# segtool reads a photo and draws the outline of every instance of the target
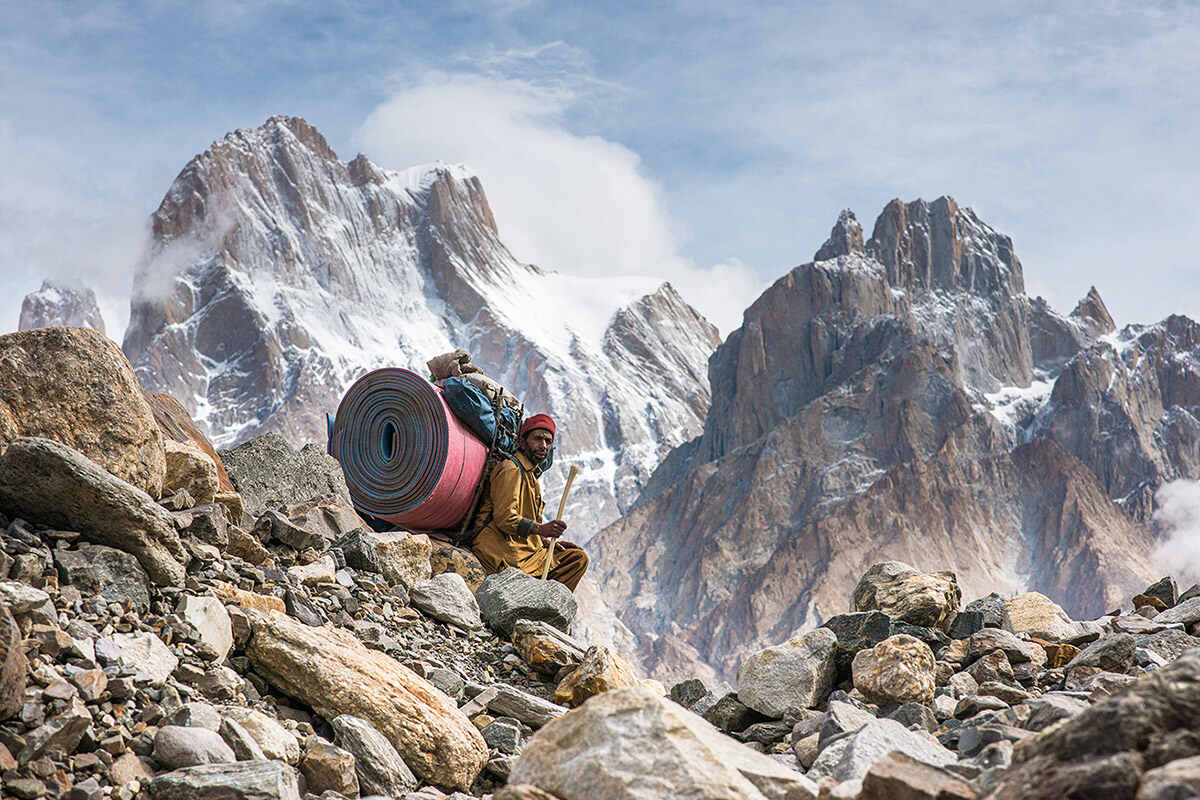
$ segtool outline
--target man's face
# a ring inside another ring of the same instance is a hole
[[[524,437],[525,449],[535,463],[539,463],[547,458],[554,441],[554,436],[550,431],[543,429],[535,429]]]

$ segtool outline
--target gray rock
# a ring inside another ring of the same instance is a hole
[[[50,596],[45,592],[20,581],[2,580],[0,584],[0,606],[5,606],[13,615],[19,615],[27,613],[46,604],[50,600]]]
[[[521,736],[521,726],[518,720],[507,717],[499,717],[483,728],[481,732],[488,746],[506,754],[515,754],[520,746]]]
[[[733,692],[719,698],[709,707],[702,710],[699,703],[693,707],[693,711],[701,715],[705,720],[719,729],[728,733],[744,730],[751,725],[766,720],[763,716],[743,704]]]
[[[376,550],[370,534],[366,529],[360,528],[349,533],[340,541],[338,545],[342,552],[347,566],[361,571],[381,574],[382,570]]]
[[[566,709],[554,703],[545,700],[506,684],[499,684],[494,687],[497,691],[496,696],[487,703],[488,710],[498,715],[512,717],[536,729],[541,727],[555,718],[564,714]]]
[[[1068,681],[1078,682],[1102,671],[1122,673],[1128,670],[1132,664],[1137,644],[1136,638],[1130,634],[1122,633],[1108,636],[1097,640],[1079,652],[1066,666]]]
[[[177,770],[156,776],[145,789],[148,800],[301,800],[298,773],[291,767],[278,761],[244,761],[227,764],[205,764]]]
[[[841,701],[831,700],[828,704],[828,708],[819,730],[818,748],[823,750],[831,741],[844,734],[856,732],[875,720],[875,715],[851,703]]]
[[[957,750],[960,757],[972,757],[979,753],[987,747],[998,742],[1016,742],[1029,735],[1027,731],[1011,726],[993,723],[974,726],[965,726],[959,730]]]
[[[320,627],[327,622],[325,614],[310,600],[304,595],[288,587],[284,593],[284,600],[286,612],[304,624],[314,627]]]
[[[85,708],[79,705],[74,705],[64,712],[32,731],[25,734],[25,745],[16,755],[18,761],[23,765],[49,754],[62,756],[73,752],[85,734],[92,728],[92,718]]]
[[[437,688],[456,701],[463,693],[465,686],[465,682],[461,676],[452,670],[441,668],[433,668],[427,672],[424,678]]]
[[[178,603],[176,611],[197,633],[201,642],[217,654],[216,663],[223,662],[233,646],[232,627],[230,617],[223,604],[215,597],[207,595],[203,596],[184,595]]]
[[[477,590],[475,595],[483,621],[506,636],[510,635],[518,618],[544,621],[567,633],[577,611],[577,604],[573,593],[558,581],[548,580],[544,581],[526,574],[515,568],[509,567],[502,571],[486,577]]]
[[[229,450],[218,451],[224,466],[234,486],[241,495],[245,512],[251,519],[256,519],[269,509],[306,502],[319,497],[335,495],[348,506],[353,505],[340,464],[312,442],[297,452],[277,433],[269,433]]]
[[[164,643],[154,634],[146,632],[115,634],[112,638],[119,649],[118,663],[124,668],[134,670],[137,674],[155,685],[161,685],[168,679],[178,665],[178,659]]]
[[[219,731],[221,725],[222,717],[214,706],[203,702],[188,702],[169,716],[169,723],[175,726],[204,728],[213,731]]]
[[[689,708],[710,692],[703,681],[697,678],[693,678],[675,684],[671,687],[669,695],[671,699],[685,708]]]
[[[365,720],[349,715],[340,715],[332,721],[337,746],[351,753],[356,758],[356,768],[361,792],[365,795],[377,794],[398,796],[417,787],[419,782],[388,740]]]
[[[938,720],[932,708],[923,704],[914,702],[902,704],[886,716],[911,729],[915,727],[930,731],[936,729]]]
[[[741,800],[816,800],[816,787],[807,777],[725,736],[689,712],[651,690],[641,687],[612,690],[596,696],[575,710],[545,726],[527,742],[511,772],[509,785],[531,784],[554,796],[566,798],[609,797],[631,800],[686,796],[695,800],[734,798]]]
[[[1010,632],[999,628],[986,628],[972,635],[968,640],[967,657],[972,660],[995,650],[1003,651],[1012,665],[1029,662],[1041,664],[1046,662],[1045,649],[1020,639]]]
[[[436,575],[413,586],[410,591],[410,601],[412,605],[435,619],[457,626],[466,630],[473,630],[483,627],[479,606],[462,576],[452,571]]]
[[[145,614],[149,609],[149,579],[136,558],[128,553],[114,548],[84,543],[76,550],[57,549],[54,554],[61,581],[76,587],[86,596],[98,596],[109,602],[121,604],[128,602],[138,614]]]
[[[1167,608],[1174,606],[1178,601],[1178,587],[1174,579],[1170,576],[1166,576],[1145,589],[1141,594],[1160,599]]]
[[[1023,702],[1023,705],[1030,709],[1030,713],[1024,727],[1032,731],[1040,731],[1062,720],[1076,716],[1089,708],[1089,703],[1082,699],[1069,694],[1050,692]]]
[[[984,623],[985,619],[983,612],[979,611],[960,611],[947,632],[951,639],[966,639],[985,627]]]
[[[972,601],[965,606],[964,612],[968,613],[975,612],[982,614],[983,627],[1000,628],[1003,624],[1003,598],[998,593],[994,592],[986,596]]]
[[[1169,763],[1146,772],[1142,777],[1138,789],[1136,800],[1186,800],[1200,796],[1200,755],[1174,760]]]
[[[832,630],[820,628],[778,645],[766,648],[748,656],[743,662],[738,672],[738,699],[748,707],[772,718],[781,718],[789,707],[814,707],[823,703],[834,685],[837,636]]]
[[[1159,624],[1180,623],[1190,625],[1200,621],[1200,595],[1186,600],[1182,600],[1176,605],[1161,612],[1154,617],[1154,622]]]
[[[178,511],[171,512],[182,536],[194,538],[223,550],[229,545],[229,524],[224,507],[214,502]]]
[[[244,761],[263,760],[267,758],[260,745],[237,721],[227,718],[220,718],[218,732],[231,749],[238,761]]]
[[[298,551],[309,549],[324,550],[329,547],[330,541],[318,533],[306,530],[294,524],[288,517],[276,510],[266,510],[256,521],[254,531],[264,543],[274,539]]]
[[[1009,704],[998,698],[985,695],[974,695],[963,698],[956,704],[953,716],[961,720],[966,720],[984,711],[1003,710],[1008,708]]]
[[[146,493],[113,475],[74,449],[48,439],[22,438],[11,442],[0,457],[0,511],[59,529],[77,531],[94,543],[114,547],[134,555],[150,577],[159,585],[182,586],[189,557],[178,537],[173,517]]]
[[[239,706],[226,705],[219,708],[223,716],[238,722],[247,733],[256,741],[268,758],[281,760],[289,764],[295,765],[299,762],[301,751],[300,745],[295,735],[289,731],[277,720],[258,710]]]
[[[810,777],[831,777],[839,782],[863,778],[872,765],[893,751],[900,751],[918,761],[941,768],[957,761],[956,756],[926,733],[910,731],[895,720],[877,718],[856,732],[831,743],[818,755],[809,772]]]
[[[230,763],[236,760],[234,753],[217,732],[204,728],[169,725],[160,728],[155,736],[153,756],[156,761],[167,769],[175,769],[203,764]]]
[[[1137,646],[1153,652],[1167,662],[1173,661],[1189,649],[1200,646],[1200,638],[1194,637],[1177,630],[1169,630],[1143,636],[1137,638]]]

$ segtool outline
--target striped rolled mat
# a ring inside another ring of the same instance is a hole
[[[400,368],[382,368],[366,374],[349,388],[342,400],[330,428],[330,453],[340,461],[355,507],[362,513],[411,529],[436,530],[455,527],[467,513],[485,464],[488,449],[458,421],[444,400],[440,389],[416,372]]]

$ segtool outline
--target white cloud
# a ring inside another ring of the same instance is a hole
[[[740,313],[762,289],[761,280],[736,258],[704,269],[679,255],[679,236],[668,214],[660,187],[643,174],[638,156],[628,148],[596,136],[581,136],[566,129],[561,118],[575,98],[565,88],[540,89],[526,82],[475,76],[431,75],[419,85],[396,94],[372,112],[356,135],[362,150],[375,162],[392,169],[435,160],[467,163],[482,179],[504,241],[517,258],[575,276],[642,275],[671,281],[681,293],[725,333],[740,324]]]
[[[1153,516],[1153,522],[1159,534],[1159,543],[1154,553],[1154,562],[1164,574],[1169,574],[1184,582],[1200,581],[1200,481],[1177,480],[1166,484],[1156,492],[1155,497],[1157,508]]]

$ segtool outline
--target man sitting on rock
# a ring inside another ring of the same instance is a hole
[[[589,563],[587,554],[576,544],[556,541],[563,533],[567,525],[561,520],[541,521],[544,507],[538,478],[546,468],[555,436],[555,422],[544,413],[527,418],[520,430],[518,453],[497,463],[491,474],[489,486],[476,517],[484,526],[475,538],[472,549],[487,573],[496,573],[510,566],[537,577],[541,576],[547,555],[547,542],[554,542],[554,554],[548,577],[562,583],[574,592]]]

